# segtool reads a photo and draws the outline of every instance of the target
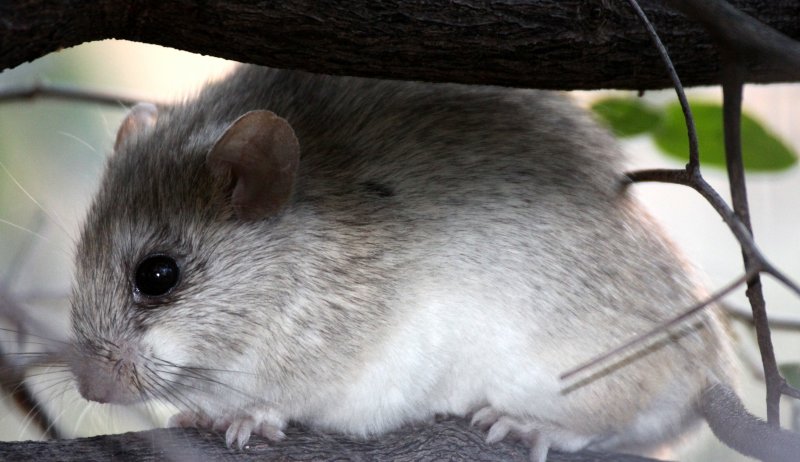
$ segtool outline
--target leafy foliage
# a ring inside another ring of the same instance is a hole
[[[780,371],[783,376],[786,380],[788,384],[796,388],[800,388],[800,363],[787,363],[779,366]]]
[[[609,98],[596,102],[591,108],[608,124],[617,136],[626,137],[645,134],[653,137],[656,144],[666,155],[686,161],[688,154],[688,142],[683,114],[679,103],[671,103],[659,111],[635,98]],[[744,167],[749,171],[759,172],[784,170],[794,165],[797,161],[797,155],[781,140],[750,115],[743,113],[741,128]],[[725,158],[722,113],[722,105],[715,103],[694,101],[690,103],[697,130],[701,162],[703,166],[725,167]]]
[[[628,137],[652,131],[661,122],[661,115],[655,110],[641,102],[640,100],[631,98],[608,98],[595,103],[592,108],[601,118],[610,124],[617,136],[624,137]]]

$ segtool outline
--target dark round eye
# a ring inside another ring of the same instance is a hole
[[[134,281],[136,291],[146,296],[155,297],[164,295],[168,293],[177,285],[179,278],[179,268],[177,263],[172,257],[165,255],[151,255],[142,260],[136,269]]]

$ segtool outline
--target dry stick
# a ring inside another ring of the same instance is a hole
[[[0,384],[19,408],[26,416],[42,433],[47,439],[59,439],[62,437],[60,432],[55,428],[54,421],[47,413],[39,401],[24,383],[24,377],[19,377],[13,371],[14,366],[10,365],[3,357],[4,353],[0,352],[0,371],[4,377],[0,380]]]
[[[769,318],[770,329],[777,330],[800,331],[800,317],[797,316],[776,314],[774,312]],[[727,315],[747,325],[753,325],[753,316],[751,310],[731,303],[722,302],[720,305]]]
[[[659,176],[668,181],[692,186],[702,194],[723,217],[739,240],[745,242],[750,245],[742,245],[743,249],[747,248],[748,256],[758,252],[746,226],[744,227],[719,196],[702,178],[699,168],[699,154],[697,146],[696,132],[690,108],[681,84],[670,58],[656,32],[636,0],[627,0],[645,25],[666,66],[675,87],[676,92],[681,103],[687,127],[690,149],[690,159],[685,170],[659,170],[634,173],[628,176],[630,181],[641,181]],[[665,325],[661,325],[650,331],[633,339],[619,347],[581,365],[560,376],[562,380],[605,360],[632,346],[640,343],[657,334]],[[666,323],[667,327],[684,319],[689,315],[707,306],[709,301],[695,306],[685,313]],[[746,275],[756,276],[767,265],[752,265],[746,268]],[[767,262],[759,253],[759,258],[749,259],[761,262]],[[737,284],[726,288],[730,292]],[[754,269],[756,274],[751,274]]]
[[[125,95],[118,93],[106,92],[61,85],[42,84],[40,81],[32,85],[24,87],[11,87],[0,90],[0,102],[9,102],[30,100],[38,97],[42,97],[72,101],[78,101],[90,103],[96,103],[118,107],[123,106],[131,106],[139,102],[152,102],[150,98],[139,98],[133,95]]]
[[[659,36],[636,0],[628,0],[628,2],[635,11],[645,26],[650,37],[657,49],[662,60],[668,71],[681,106],[686,123],[689,146],[689,162],[686,169],[694,171],[699,169],[699,152],[696,131],[690,107],[678,75],[666,49],[661,41]]]
[[[750,219],[741,146],[741,135],[740,131],[741,119],[742,87],[744,69],[737,59],[730,56],[724,56],[722,66],[723,108],[724,132],[727,170],[734,211],[752,237],[752,227]],[[780,399],[784,382],[777,365],[768,322],[764,297],[760,277],[756,277],[749,281],[746,293],[750,302],[764,371],[766,387],[767,421],[776,428],[780,425]],[[743,250],[743,259],[746,270],[757,265],[752,256]]]
[[[47,414],[39,401],[30,390],[25,381],[25,370],[7,359],[8,355],[0,342],[0,388],[4,389],[17,405],[29,418],[45,436],[51,439],[59,438],[60,434],[55,428],[53,420]],[[17,326],[18,343],[23,343],[28,330],[34,322],[9,294],[12,285],[18,274],[23,262],[28,258],[34,240],[29,236],[12,256],[11,263],[7,272],[0,281],[0,319],[5,314],[8,319]],[[38,231],[43,225],[43,213],[38,213],[31,228]]]
[[[27,363],[25,367],[21,367],[8,360],[11,355],[4,350],[2,342],[0,342],[0,389],[3,389],[44,435],[51,439],[59,438],[60,434],[53,425],[53,421],[44,409],[40,402],[30,390],[25,382],[25,368],[32,364]],[[22,312],[22,308],[16,305],[13,300],[4,293],[4,288],[0,288],[0,313],[7,311]]]
[[[723,82],[726,156],[734,208],[732,213],[721,198],[700,175],[695,131],[692,117],[681,86],[670,59],[648,19],[635,0],[628,1],[645,24],[663,59],[674,82],[686,121],[690,147],[690,160],[685,170],[654,170],[629,174],[630,182],[654,180],[673,182],[691,186],[703,195],[722,216],[741,244],[747,275],[755,271],[752,279],[748,278],[747,294],[751,304],[766,379],[768,421],[774,426],[779,426],[779,400],[782,393],[793,396],[800,396],[800,391],[789,386],[781,376],[775,359],[760,280],[758,273],[763,269],[800,294],[800,288],[768,262],[758,250],[752,237],[741,153],[740,126],[742,83],[744,79],[744,68],[740,62],[726,58],[723,63]],[[738,35],[730,35],[731,29],[719,26],[722,7],[726,15],[750,21],[750,32],[756,31],[761,38],[767,37],[775,41],[785,37],[733,9],[730,5],[711,2],[702,5],[714,4],[716,13],[712,14],[694,2],[685,2],[678,0],[673,2],[693,15],[703,16],[703,21],[717,39],[724,44],[736,42],[741,49],[742,44],[737,41]],[[631,346],[643,341],[659,331],[656,329],[562,376],[563,379],[606,359]],[[797,43],[792,42],[792,54],[798,49]]]
[[[703,179],[699,169],[699,155],[693,118],[681,84],[670,58],[655,30],[636,0],[628,0],[646,27],[662,58],[673,82],[683,111],[689,139],[689,155],[690,159],[685,171],[673,171],[655,170],[632,173],[627,176],[632,181],[646,181],[645,176],[654,173],[669,179],[669,181],[692,186],[714,205],[740,242],[744,253],[749,258],[758,260],[764,270],[800,295],[800,286],[789,279],[766,260],[757,248],[752,238],[748,218],[746,223],[740,220],[727,206],[715,190]],[[736,41],[742,52],[746,51],[760,56],[762,52],[771,56],[780,53],[781,48],[775,48],[773,43],[778,43],[800,56],[800,44],[769,27],[740,12],[723,1],[715,0],[704,1],[682,0],[670,0],[676,7],[685,11],[692,16],[696,15],[719,41]],[[741,43],[741,34],[731,32],[734,28],[723,26],[732,24],[746,28],[748,39]],[[743,198],[746,206],[746,190]]]
[[[698,172],[692,172],[682,169],[652,169],[627,172],[625,185],[638,182],[656,182],[685,185],[693,188],[705,199],[720,216],[732,232],[742,248],[743,253],[747,255],[759,264],[763,271],[774,277],[800,296],[800,286],[772,265],[759,249],[746,227],[722,198],[702,177]]]
[[[644,181],[655,181],[680,184],[690,186],[701,194],[721,216],[740,243],[743,253],[752,264],[746,267],[745,277],[749,275],[757,278],[759,271],[767,271],[800,295],[800,287],[771,265],[756,246],[749,228],[725,202],[721,197],[702,177],[699,167],[699,156],[693,119],[682,87],[669,57],[655,30],[635,0],[628,0],[646,26],[675,84],[675,89],[682,106],[686,122],[690,148],[690,160],[685,170],[648,170],[629,173],[626,177],[630,183]],[[563,380],[610,358],[628,348],[645,341],[659,332],[666,326],[662,325],[632,340],[617,348],[587,362],[563,374],[560,378]],[[684,319],[691,314],[707,306],[710,301],[692,307],[689,311],[666,323],[670,326]],[[733,290],[736,285],[728,286],[725,290]],[[781,379],[780,383],[785,387],[785,382]],[[786,394],[794,391],[787,389]]]
[[[789,384],[784,381],[783,383],[783,387],[781,389],[782,394],[798,399],[800,399],[800,389],[798,389],[789,385]]]
[[[754,266],[744,274],[703,301],[696,304],[679,315],[656,326],[649,331],[639,335],[617,347],[602,354],[564,373],[560,377],[561,380],[566,380],[598,364],[600,364],[617,355],[631,347],[641,344],[647,340],[661,333],[665,332],[670,328],[676,326],[723,297],[744,283],[757,276],[761,268]]]
[[[674,6],[693,18],[700,21],[721,46],[723,53],[723,83],[726,148],[726,155],[735,211],[740,215],[745,226],[750,230],[749,215],[741,156],[740,136],[741,86],[746,77],[744,63],[766,63],[778,69],[785,69],[796,73],[800,66],[800,43],[747,15],[721,0],[667,0]],[[767,383],[767,409],[769,422],[778,426],[780,393],[800,399],[800,391],[788,385],[780,375],[775,364],[762,289],[757,278],[748,287],[747,294],[750,301],[759,345],[764,362],[765,376]],[[767,265],[765,271],[798,293],[798,287],[772,265]],[[745,264],[752,260],[743,246]]]

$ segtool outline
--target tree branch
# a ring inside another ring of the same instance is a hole
[[[0,3],[0,68],[12,67],[59,49],[89,41],[116,38],[145,42],[275,67],[304,69],[315,72],[430,81],[446,81],[562,89],[619,88],[640,89],[665,88],[672,84],[663,72],[647,34],[627,5],[604,1],[582,2],[557,2],[538,0],[523,2],[490,2],[467,0],[446,3],[414,0],[383,0],[263,2],[255,3],[238,0],[200,2],[143,0],[133,1],[115,0],[24,0]],[[666,45],[686,86],[719,83],[719,61],[714,47],[704,30],[659,2],[649,1],[643,6]],[[789,37],[800,38],[800,3],[791,1],[739,0],[732,3]],[[762,82],[798,80],[800,67],[757,62],[748,74],[749,81]],[[738,32],[740,25],[759,32],[761,25],[745,14],[730,15],[731,30]]]
[[[285,440],[270,444],[261,437],[253,436],[245,451],[237,452],[224,449],[224,435],[193,429],[164,429],[135,433],[46,442],[28,442],[0,443],[0,460],[58,460],[62,462],[82,462],[86,460],[108,460],[129,461],[140,460],[163,461],[229,460],[240,462],[275,460],[285,461],[354,460],[416,462],[447,460],[514,461],[528,462],[528,448],[521,443],[502,442],[487,444],[483,433],[462,419],[449,418],[430,425],[407,427],[373,440],[357,441],[341,436],[292,427],[287,429]],[[595,453],[586,451],[577,453],[562,453],[552,450],[548,456],[548,462],[656,462],[650,459],[629,455]]]
[[[139,102],[151,102],[158,104],[149,96],[142,95],[138,96],[109,91],[103,91],[96,89],[86,89],[78,87],[54,84],[44,84],[37,82],[32,85],[21,87],[0,88],[0,103],[32,100],[38,98],[47,98],[75,102],[109,105],[117,107],[124,106],[132,106]]]
[[[729,3],[723,0],[668,0],[667,2],[686,14],[691,18],[700,22],[719,44],[723,44],[726,54],[736,54],[741,64],[747,64],[748,71],[755,65],[765,66],[776,69],[800,69],[800,43],[772,28],[766,27],[753,18],[736,9]]]

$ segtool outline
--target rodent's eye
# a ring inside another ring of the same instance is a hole
[[[134,279],[135,287],[136,291],[146,296],[153,297],[161,296],[170,292],[178,283],[180,271],[177,262],[171,256],[160,255],[151,255],[143,259],[136,268]]]

